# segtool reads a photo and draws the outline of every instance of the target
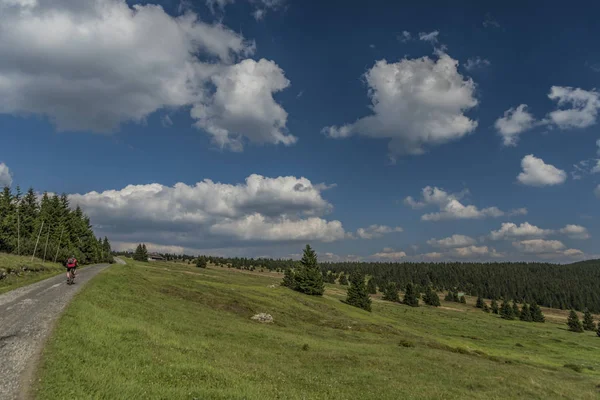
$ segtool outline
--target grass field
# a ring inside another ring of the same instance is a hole
[[[128,265],[115,265],[95,279],[77,295],[60,320],[44,352],[35,396],[41,399],[423,399],[598,399],[600,395],[600,339],[593,333],[576,334],[567,331],[564,322],[539,324],[503,320],[467,305],[443,302],[440,308],[423,307],[413,308],[374,299],[372,314],[344,304],[345,288],[329,284],[324,297],[309,297],[279,286],[280,277],[270,273],[247,273],[219,268],[199,269],[181,264],[139,264],[128,261]],[[274,316],[274,324],[261,324],[249,318],[261,311]],[[569,363],[581,373],[566,367]]]
[[[0,280],[0,294],[13,289],[33,283],[61,273],[65,272],[65,268],[60,264],[48,262],[42,263],[42,260],[38,259],[31,260],[31,256],[19,256],[10,254],[0,253],[0,275],[6,272],[6,277]],[[18,274],[8,273],[12,271],[18,271]],[[23,271],[23,267],[27,267],[27,271]]]

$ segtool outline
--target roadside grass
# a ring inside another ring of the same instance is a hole
[[[5,277],[0,279],[0,294],[9,291],[13,289],[31,284],[59,274],[65,272],[64,268],[61,264],[46,261],[43,264],[41,259],[36,258],[31,262],[31,256],[19,256],[11,254],[0,253],[0,276],[6,273]],[[17,270],[18,274],[10,273]],[[25,266],[27,271],[22,271]]]
[[[128,265],[116,265],[94,279],[78,294],[62,316],[44,351],[35,394],[38,399],[74,398],[81,399],[417,399],[556,399],[597,399],[600,394],[600,339],[590,332],[579,334],[568,332],[562,323],[536,324],[505,320],[460,304],[443,302],[445,309],[426,307],[413,308],[373,299],[373,312],[369,313],[342,303],[346,291],[338,285],[328,285],[324,297],[309,297],[279,286],[280,278],[217,268],[199,269],[183,264],[159,263],[137,263],[127,259]],[[249,318],[260,312],[270,313],[274,319],[274,324],[260,324]]]

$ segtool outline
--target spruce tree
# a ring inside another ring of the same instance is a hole
[[[459,302],[463,304],[466,304],[466,298],[464,294],[461,297],[460,295],[460,299]]]
[[[482,308],[484,307],[484,303],[483,299],[480,294],[477,298],[476,304],[476,308]]]
[[[142,245],[140,244],[138,244],[134,253],[133,258],[136,261],[143,261],[143,254]]]
[[[294,289],[295,280],[294,277],[294,272],[291,268],[287,268],[284,273],[284,277],[281,283],[281,285],[289,288]]]
[[[376,294],[377,292],[377,288],[376,286],[373,278],[371,278],[368,280],[367,289],[368,293],[371,294]]]
[[[385,300],[395,302],[400,302],[398,291],[396,284],[396,283],[392,282],[388,282],[384,287],[383,296],[383,300]]]
[[[520,316],[520,310],[518,304],[513,300],[512,306],[513,312],[513,316],[514,314],[515,318]]]
[[[427,290],[423,297],[423,301],[428,305],[436,307],[437,307],[441,306],[439,298],[436,292],[430,288],[427,288]]]
[[[494,298],[491,303],[491,312],[495,314],[499,314],[499,308],[496,300]]]
[[[449,302],[453,302],[455,301],[454,298],[453,293],[450,289],[443,300]]]
[[[142,244],[142,254],[141,254],[143,258],[142,262],[143,261],[148,261],[148,252],[145,244]]]
[[[365,310],[371,312],[371,300],[367,291],[363,275],[356,271],[351,274],[350,281],[350,286],[348,289],[347,294],[346,303],[351,305]]]
[[[348,280],[346,274],[342,273],[340,274],[339,283],[341,285],[348,285]]]
[[[533,302],[530,307],[530,311],[534,322],[543,323],[545,322],[545,318],[540,307],[538,306],[536,302]]]
[[[532,314],[531,314],[529,305],[525,304],[523,304],[519,317],[520,320],[523,321],[528,322],[532,322],[533,320]]]
[[[490,313],[491,310],[487,303],[484,302],[483,305],[483,311],[487,313]]]
[[[324,289],[323,275],[318,265],[316,254],[312,248],[307,244],[304,250],[302,258],[300,262],[301,265],[298,272],[295,275],[295,284],[294,289],[302,293],[310,295],[323,295]]]
[[[408,283],[406,287],[403,303],[409,306],[414,307],[418,307],[419,304],[416,291],[412,283]]]
[[[505,299],[502,303],[500,311],[501,318],[508,320],[513,320],[515,317],[513,309]]]
[[[591,331],[595,331],[596,329],[596,325],[594,322],[592,314],[590,313],[588,309],[585,309],[584,314],[583,325],[583,329],[586,330]]]
[[[196,263],[196,267],[201,268],[206,268],[207,266],[207,261],[206,257],[202,256],[201,256],[197,258]]]
[[[571,310],[569,315],[567,324],[568,326],[570,331],[579,333],[583,332],[583,327],[576,312],[573,310]]]

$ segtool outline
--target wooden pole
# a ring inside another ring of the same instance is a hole
[[[45,258],[47,253],[47,249],[49,240],[49,235],[50,231],[48,227],[47,239],[45,247],[43,259],[43,263],[45,263]]]
[[[64,227],[63,225],[59,239],[58,246],[57,245],[57,250],[54,261],[56,263],[60,247],[62,236],[64,231]]]
[[[37,248],[41,234],[43,228],[44,222],[43,220],[42,223],[39,234],[38,235],[38,239],[37,237],[36,243],[32,257],[31,261],[35,260],[34,259]]]

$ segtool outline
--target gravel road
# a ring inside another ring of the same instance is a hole
[[[42,348],[53,327],[54,322],[75,294],[93,277],[109,265],[102,264],[87,267],[79,270],[73,286],[66,285],[66,275],[62,274],[31,285],[13,290],[0,296],[0,400],[23,399],[27,397],[27,391],[30,387],[37,362]]]

